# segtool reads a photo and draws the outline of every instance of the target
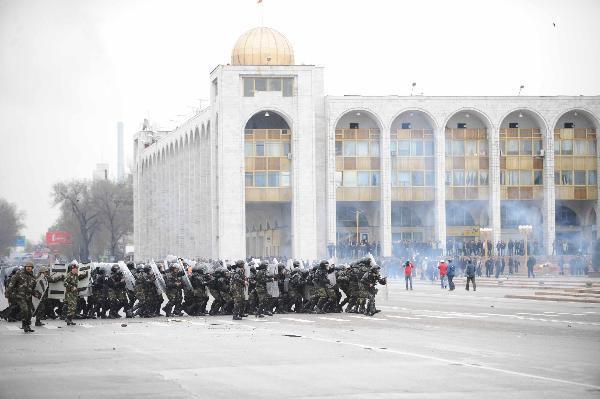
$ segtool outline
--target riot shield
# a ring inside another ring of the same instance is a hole
[[[9,282],[8,279],[10,278],[12,271],[18,268],[18,266],[6,266],[8,267],[3,267],[0,271],[0,291],[3,296],[5,292],[5,285],[7,286]]]
[[[181,279],[184,285],[184,289],[189,290],[193,290],[193,287],[189,278],[187,268],[185,268],[181,260],[178,259],[178,262],[179,266],[183,272],[183,277],[182,275]]]
[[[79,264],[79,275],[87,272],[87,276],[83,279],[78,281],[78,296],[82,297],[86,297],[89,295],[90,283],[92,264],[88,263],[89,264]]]
[[[48,299],[54,299],[63,300],[65,293],[64,287],[64,283],[62,280],[57,282],[51,283],[48,284]],[[57,263],[50,266],[50,276],[58,276],[62,275],[65,276],[67,272],[67,266],[62,263]]]
[[[267,291],[270,296],[274,298],[278,298],[280,296],[278,282],[276,281],[270,281],[266,283],[266,285]],[[269,265],[267,271],[267,275],[270,277],[276,277],[277,275],[277,263],[274,262]]]
[[[250,276],[250,265],[246,262],[244,262],[244,275],[246,279],[245,283],[244,294],[245,300],[248,300],[249,298],[249,293],[248,280]]]
[[[118,264],[125,278],[126,286],[127,290],[132,291],[134,291],[135,283],[135,279],[131,272],[123,261],[119,261]]]
[[[152,271],[155,275],[155,284],[158,290],[161,294],[166,292],[166,284],[164,280],[163,276],[160,272],[154,260],[153,259],[150,263],[150,264]]]
[[[48,281],[44,275],[40,275],[36,280],[36,285],[34,290],[34,294],[32,297],[32,302],[34,310],[33,309],[33,314],[36,314],[37,309],[45,293],[48,288]]]
[[[334,286],[336,285],[336,273],[334,269],[332,272],[328,273],[328,276],[327,276],[331,285]]]

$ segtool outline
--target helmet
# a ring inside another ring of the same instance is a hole
[[[69,270],[67,271],[71,271],[73,269],[78,269],[79,265],[75,262],[73,262],[69,264],[67,269]]]
[[[239,260],[235,262],[235,266],[239,268],[243,268],[245,264],[246,263],[242,260]]]
[[[34,267],[33,262],[29,261],[25,263],[24,267]]]
[[[172,263],[172,265],[171,263],[169,267],[170,269],[171,270],[176,270],[178,269],[178,265],[176,263]]]
[[[151,269],[152,269],[150,265],[144,265],[143,267],[143,271],[147,273],[151,271]]]
[[[329,266],[329,262],[327,260],[323,260],[319,263],[319,267],[325,269]]]
[[[105,274],[105,270],[103,268],[99,267],[98,269],[97,267],[97,272],[100,274]]]
[[[141,263],[136,266],[136,270],[139,272],[143,270],[145,267],[145,265]]]
[[[300,267],[300,262],[298,260],[294,260],[293,263],[293,267],[296,268]]]
[[[280,270],[285,269],[286,266],[282,263],[279,263],[278,265],[278,269]]]
[[[134,268],[135,268],[135,263],[131,261],[129,262],[127,262],[126,266],[127,264],[127,266],[130,270]]]
[[[120,269],[119,265],[117,264],[113,264],[113,266],[111,268],[111,272],[114,273],[118,272]]]
[[[42,266],[39,268],[39,272],[40,274],[42,273],[46,273],[48,272],[48,268],[46,266]]]

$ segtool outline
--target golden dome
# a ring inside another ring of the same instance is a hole
[[[250,30],[243,34],[237,41],[232,52],[231,61],[231,65],[294,65],[294,56],[293,49],[289,41],[280,33],[273,29],[265,27],[258,27]]]

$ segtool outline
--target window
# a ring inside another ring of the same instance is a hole
[[[253,185],[253,173],[246,172],[245,175],[245,186],[248,187],[252,187]]]
[[[534,170],[534,185],[543,185],[543,178],[542,171],[540,170]]]
[[[379,186],[380,184],[380,172],[373,171],[375,172],[371,172],[371,186]]]
[[[424,172],[420,171],[413,171],[412,174],[412,185],[415,186],[424,186]]]
[[[588,144],[588,155],[596,155],[596,142],[595,140],[593,141],[589,141]]]
[[[282,79],[283,87],[283,92],[282,90],[283,97],[292,97],[293,95],[294,78],[284,78]]]
[[[390,144],[390,155],[393,155],[391,156],[397,155],[397,142],[395,141],[391,141]]]
[[[266,173],[264,172],[256,172],[255,175],[255,187],[266,187]]]
[[[457,128],[460,129],[466,129],[467,125],[466,123],[457,123]]]
[[[446,171],[445,174],[445,185],[447,186],[451,186],[452,184],[452,172]]]
[[[573,141],[571,140],[563,140],[561,143],[561,151],[562,155],[572,155],[573,153]]]
[[[587,173],[588,180],[587,184],[592,186],[596,186],[597,184],[597,172],[594,170],[589,170]]]
[[[379,142],[375,141],[371,141],[370,144],[370,155],[373,157],[379,157],[380,155],[380,147]]]
[[[427,156],[433,156],[434,154],[434,147],[433,140],[425,140],[424,143],[424,155]]]
[[[507,155],[519,155],[519,140],[508,140],[507,143]]]
[[[361,187],[369,186],[369,180],[370,176],[369,175],[370,173],[366,171],[358,171],[357,174],[357,178],[358,186]]]
[[[513,186],[518,186],[519,184],[519,171],[511,170],[507,170],[506,173],[506,185]]]
[[[357,176],[356,171],[343,171],[343,178],[342,185],[346,187],[356,187],[357,183]]]
[[[401,156],[409,156],[410,154],[410,142],[406,140],[400,140],[402,141],[398,141],[398,155]]]
[[[561,184],[564,185],[572,185],[573,183],[573,172],[571,171],[561,171]]]
[[[585,140],[575,140],[574,143],[574,155],[586,155],[587,153],[587,141]]]
[[[560,172],[554,172],[554,181],[555,185],[560,185]]]
[[[472,156],[477,155],[477,141],[471,140],[466,140],[465,143],[465,155],[467,155]]]
[[[344,156],[356,156],[356,142],[354,141],[344,141],[343,144]]]
[[[520,140],[520,154],[523,155],[532,155],[532,142],[529,140]]]
[[[432,171],[426,171],[425,174],[425,186],[432,187],[435,185],[435,173]]]
[[[254,142],[245,142],[244,144],[245,156],[253,156],[254,154]]]
[[[336,171],[335,174],[335,181],[336,187],[338,187],[342,186],[343,174],[343,172],[339,171],[340,172]],[[288,178],[289,180],[289,177]]]
[[[255,142],[255,156],[261,156],[261,157],[265,155],[264,142],[260,141],[256,141],[258,142]]]
[[[502,170],[500,172],[500,184],[502,185],[506,185],[506,171]]]
[[[365,157],[369,156],[369,141],[363,140],[356,142],[356,155],[361,157]]]
[[[281,142],[266,142],[266,154],[267,156],[278,157],[283,156],[283,147]]]
[[[477,171],[466,171],[465,174],[465,185],[468,186],[477,186],[478,184],[478,180]]]
[[[268,91],[281,91],[281,78],[269,78],[268,81]]]
[[[280,186],[283,187],[289,187],[290,185],[290,172],[280,172]]]
[[[565,122],[564,124],[564,128],[566,129],[570,129],[574,128],[574,123],[572,122]]]
[[[479,140],[478,143],[478,147],[479,155],[482,156],[487,156],[488,154],[488,146],[486,140]]]
[[[341,156],[342,154],[343,142],[341,141],[336,141],[335,144],[335,155],[337,156]]]
[[[287,156],[287,154],[291,153],[291,143],[289,142],[283,142],[283,156]]]
[[[423,154],[423,144],[422,140],[415,140],[411,141],[411,155],[414,156],[422,156]]]
[[[534,140],[533,143],[533,149],[534,155],[541,155],[542,151],[542,140]]]
[[[267,89],[267,79],[265,78],[256,78],[254,79],[255,91],[266,91]]]
[[[479,184],[483,186],[487,186],[488,184],[488,171],[484,170],[480,170],[479,173]]]
[[[349,122],[349,128],[352,129],[359,129],[359,123],[355,123],[351,122],[350,124]]]
[[[402,171],[398,173],[398,186],[405,187],[407,187],[411,185],[411,172]]]
[[[412,127],[411,123],[402,123],[401,125],[402,127],[400,128],[405,129],[410,129],[412,128],[411,125]]]
[[[399,186],[398,179],[398,173],[392,171],[391,176],[392,186],[395,187]]]
[[[515,122],[510,122],[509,124],[509,128],[512,129],[520,128],[519,127],[519,123]]]
[[[520,171],[520,185],[525,186],[529,186],[533,184],[531,171],[527,170],[524,170]]]
[[[576,170],[575,172],[574,170],[574,184],[579,186],[584,185],[586,185],[586,171],[580,171]]]
[[[452,140],[446,139],[445,142],[445,153],[447,156],[451,156],[452,154]]]
[[[268,186],[271,187],[279,187],[279,172],[268,172]]]
[[[453,173],[453,185],[456,186],[464,186],[464,171],[462,170],[454,170]]]
[[[215,78],[212,82],[214,96],[217,97],[218,95],[218,80],[216,79]]]
[[[462,140],[456,140],[452,142],[452,146],[453,150],[452,152],[454,156],[463,156],[464,154],[464,141]]]
[[[244,96],[247,97],[253,97],[254,95],[254,79],[252,78],[245,78],[243,79],[244,89]]]

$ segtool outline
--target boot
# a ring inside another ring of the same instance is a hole
[[[315,313],[316,313],[320,314],[325,313],[323,309],[324,306],[327,301],[327,299],[325,298],[321,298],[317,303]]]
[[[171,312],[170,308],[169,308],[166,306],[161,309],[165,312],[166,316],[166,317],[170,317],[171,316]]]
[[[32,330],[29,324],[23,321],[22,324],[22,328],[25,333],[35,332]]]
[[[66,320],[66,324],[69,325],[75,325],[77,324],[73,322],[71,318],[72,317],[67,317]]]
[[[234,315],[233,316],[233,320],[242,320],[242,316],[241,318],[240,316],[236,314]]]
[[[35,324],[35,326],[40,327],[46,324],[44,322],[43,324],[40,320],[36,319]]]

